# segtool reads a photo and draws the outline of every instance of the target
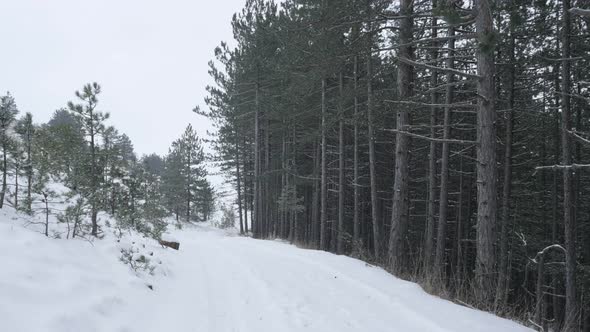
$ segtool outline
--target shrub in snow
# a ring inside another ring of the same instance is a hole
[[[144,254],[140,254],[138,249],[130,248],[128,249],[121,249],[121,253],[120,260],[124,263],[128,265],[137,273],[146,272],[153,276],[156,266],[152,264],[150,259],[145,256]]]
[[[82,232],[81,226],[84,218],[84,203],[82,199],[78,198],[74,204],[67,207],[63,213],[61,213],[57,216],[58,222],[67,224],[67,228],[66,239],[70,237],[74,238]]]
[[[33,215],[33,211],[31,207],[32,203],[33,203],[33,199],[28,197],[25,197],[23,200],[22,204],[18,206],[18,211],[28,215],[31,216]]]
[[[175,224],[175,228],[179,230],[183,229],[182,228],[182,225],[180,221],[177,221]]]
[[[160,194],[160,181],[158,177],[151,174],[141,167],[137,166],[131,169],[129,174],[124,177],[121,185],[121,189],[124,194],[114,214],[118,224],[117,226],[122,229],[132,229],[148,237],[155,239],[160,239],[163,232],[165,232],[167,225],[164,220],[168,213],[165,209],[162,203],[162,198]]]
[[[222,205],[220,209],[222,213],[221,220],[217,223],[216,224],[217,227],[224,229],[230,228],[234,227],[235,219],[235,213],[234,209],[230,206]]]

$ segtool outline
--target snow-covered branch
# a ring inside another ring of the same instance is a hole
[[[551,169],[555,170],[556,169],[575,169],[586,168],[590,168],[590,164],[571,164],[569,165],[557,165],[539,166],[535,167],[535,170],[540,170]]]

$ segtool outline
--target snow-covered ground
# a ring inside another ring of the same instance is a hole
[[[255,240],[205,226],[188,227],[171,235],[181,242],[179,251],[163,248],[152,240],[130,234],[117,243],[117,237],[107,234],[106,239],[93,241],[56,239],[46,238],[34,229],[23,227],[22,217],[5,207],[0,213],[0,330],[15,332],[90,332],[94,331],[125,332],[137,331],[212,332],[254,331],[258,332],[311,331],[324,332],[461,331],[531,331],[513,322],[498,318],[490,314],[469,309],[426,294],[419,286],[395,278],[380,269],[351,258],[318,251],[300,249],[282,242]],[[146,256],[156,268],[153,275],[143,272],[137,273],[118,260],[124,248],[133,248]]]

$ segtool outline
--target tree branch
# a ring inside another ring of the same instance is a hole
[[[473,79],[477,79],[481,78],[478,75],[466,73],[461,71],[449,68],[446,68],[428,65],[422,63],[416,62],[406,58],[402,57],[398,57],[398,60],[401,62],[412,65],[416,67],[420,67],[424,68],[443,72],[452,73],[456,75]]]
[[[444,143],[463,144],[470,145],[477,144],[477,142],[475,141],[462,140],[454,139],[446,139],[434,138],[417,134],[406,131],[394,129],[383,129],[384,131],[388,131],[408,136],[426,140],[429,141]]]
[[[575,7],[576,8],[572,8],[568,11],[572,14],[573,14],[586,17],[590,17],[590,10],[588,9],[577,8]]]

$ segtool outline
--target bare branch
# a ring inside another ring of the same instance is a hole
[[[583,143],[590,145],[590,140],[587,139],[579,135],[578,134],[577,132],[573,131],[568,131],[569,134],[576,139]]]
[[[555,165],[543,166],[539,166],[535,167],[535,170],[542,170],[549,169],[553,170],[560,169],[573,169],[590,168],[590,164],[572,164],[570,165]]]
[[[419,102],[407,101],[402,101],[386,100],[386,102],[398,104],[412,105],[417,106],[425,107],[446,108],[444,107],[455,108],[477,108],[477,105],[469,103],[465,103],[443,104],[435,104]]]
[[[452,73],[456,75],[473,79],[477,79],[481,78],[478,75],[466,73],[461,71],[449,68],[446,68],[428,65],[422,63],[416,62],[406,58],[402,57],[398,57],[398,60],[407,64],[408,64],[412,65],[416,67],[420,67],[428,69],[435,70],[443,72]]]
[[[577,8],[575,7],[576,8],[572,8],[568,11],[572,14],[573,14],[586,17],[590,17],[590,10],[588,9]]]
[[[454,139],[444,139],[434,138],[426,136],[413,133],[406,131],[394,129],[383,129],[384,131],[388,131],[408,136],[426,140],[429,141],[444,143],[465,144],[470,145],[477,144],[477,142],[475,141],[462,140]]]

